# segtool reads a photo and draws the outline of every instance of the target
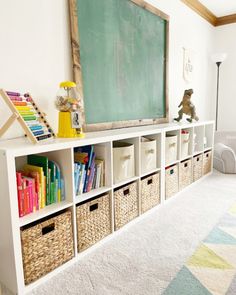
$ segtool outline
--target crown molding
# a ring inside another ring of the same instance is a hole
[[[213,14],[210,10],[199,1],[197,0],[181,0],[181,1],[210,23],[211,24],[214,26],[219,26],[234,23],[236,23],[236,14],[228,15],[222,17],[218,17]]]
[[[224,17],[218,17],[216,22],[216,26],[220,26],[229,24],[236,23],[236,14],[231,14],[233,15],[222,16]]]

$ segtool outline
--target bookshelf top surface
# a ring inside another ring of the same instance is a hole
[[[81,139],[73,138],[59,138],[53,139],[36,144],[32,144],[27,138],[23,137],[12,139],[0,141],[0,150],[12,156],[20,156],[37,153],[47,152],[55,150],[65,149],[74,147],[87,145],[118,140],[135,137],[148,135],[157,134],[163,131],[177,130],[183,128],[187,128],[204,125],[210,124],[214,125],[214,121],[199,121],[201,122],[191,123],[182,122],[180,123],[170,123],[166,124],[152,125],[137,127],[133,127],[117,129],[93,132],[89,132],[85,134],[85,138]]]

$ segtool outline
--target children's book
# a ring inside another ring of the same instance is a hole
[[[24,215],[26,215],[30,213],[29,195],[29,188],[27,186],[27,182],[25,178],[21,178],[23,179],[23,187],[24,203]]]
[[[38,166],[43,168],[44,175],[46,178],[46,205],[49,205],[50,203],[50,192],[49,185],[48,164],[48,158],[44,156],[36,155],[28,155],[27,160],[28,160],[28,164],[31,165]]]
[[[62,175],[59,164],[58,165],[55,161],[54,164],[56,168],[56,184],[57,190],[55,198],[58,201],[56,202],[61,202],[61,179]]]
[[[36,197],[35,195],[36,200],[35,198],[36,206],[36,210],[39,210],[40,209],[41,199],[41,190],[40,179],[39,172],[33,171],[32,171],[26,176],[28,176],[34,179],[35,181],[34,183],[35,187],[35,191]]]
[[[29,173],[38,173],[39,176],[40,188],[39,192],[40,194],[38,198],[39,198],[39,207],[40,209],[45,207],[46,203],[45,201],[46,199],[45,191],[44,174],[43,169],[42,167],[26,164],[23,168],[24,172],[28,173],[28,175],[30,175]]]
[[[24,215],[24,200],[23,183],[22,174],[20,172],[16,172],[17,187],[18,199],[19,216],[19,217],[23,217]]]

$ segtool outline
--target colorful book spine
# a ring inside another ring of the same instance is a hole
[[[22,217],[27,214],[35,212],[40,209],[45,207],[46,197],[46,192],[47,184],[49,184],[48,192],[50,197],[50,204],[46,204],[48,205],[65,200],[65,186],[64,181],[61,174],[59,165],[55,162],[44,159],[37,159],[39,160],[43,160],[43,165],[48,161],[48,172],[46,177],[43,172],[43,167],[28,164],[24,165],[22,172],[16,172],[17,192],[19,212],[19,216]]]
[[[23,217],[24,215],[24,198],[23,185],[22,174],[19,172],[16,173],[17,185],[18,200],[19,216],[19,217]]]

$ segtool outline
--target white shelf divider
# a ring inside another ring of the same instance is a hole
[[[52,204],[44,207],[44,208],[37,211],[33,213],[28,214],[23,217],[20,217],[19,227],[20,225],[20,227],[24,226],[41,219],[68,208],[73,206],[73,202],[66,201],[62,201],[62,202]]]
[[[94,189],[89,192],[81,194],[82,195],[77,195],[75,200],[75,204],[78,204],[90,199],[91,199],[107,192],[111,190],[113,188],[109,187],[99,187],[101,188]]]

